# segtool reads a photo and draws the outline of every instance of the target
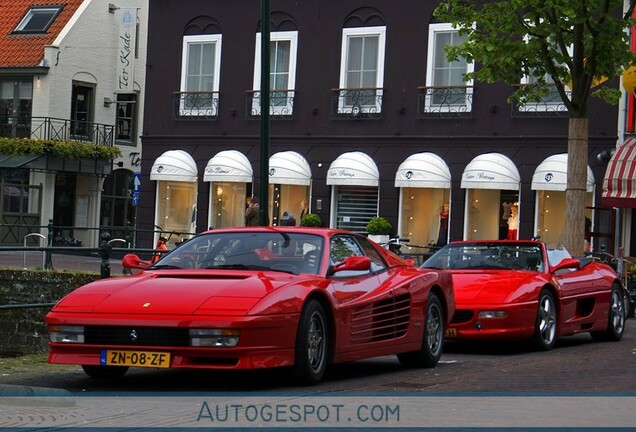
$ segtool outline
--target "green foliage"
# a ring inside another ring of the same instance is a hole
[[[0,154],[23,155],[31,154],[36,155],[50,155],[59,157],[63,159],[108,159],[112,160],[121,157],[121,151],[118,147],[112,146],[98,145],[90,143],[75,141],[49,140],[45,140],[26,138],[12,138],[0,137]]]
[[[366,227],[367,233],[371,235],[391,235],[392,225],[388,220],[383,217],[376,217],[371,219],[368,223]]]
[[[588,98],[592,88],[599,84],[606,86],[608,81],[621,75],[625,69],[635,62],[635,56],[630,52],[628,29],[635,21],[624,17],[622,9],[623,0],[502,0],[483,3],[472,0],[442,0],[433,14],[442,21],[453,23],[466,38],[465,43],[447,48],[448,59],[466,58],[469,62],[476,61],[480,66],[464,78],[491,82],[502,81],[518,88],[511,98],[522,103],[539,100],[552,79],[572,117],[584,117]],[[601,90],[593,93],[610,103],[616,103],[616,91]],[[523,75],[535,77],[538,82],[531,86],[519,86]],[[630,10],[625,16],[631,16]]]
[[[320,216],[316,214],[310,213],[308,213],[303,216],[301,220],[301,224],[300,225],[304,227],[320,227],[322,226],[322,222]]]

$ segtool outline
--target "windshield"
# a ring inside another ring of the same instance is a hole
[[[255,270],[268,270],[279,271],[297,274],[307,272],[316,274],[319,267],[320,252],[323,247],[323,240],[321,236],[302,233],[284,232],[235,232],[217,233],[213,231],[195,237],[182,244],[158,261],[151,269],[208,269],[217,268]],[[311,266],[307,265],[308,256],[312,256]]]
[[[535,244],[507,243],[471,243],[469,244],[453,244],[445,246],[422,264],[420,268],[439,269],[494,269],[517,270],[543,271],[543,260],[540,246]]]
[[[549,265],[554,266],[561,262],[564,259],[568,258],[572,258],[568,251],[562,246],[560,246],[553,249],[548,249],[547,253],[548,257]]]

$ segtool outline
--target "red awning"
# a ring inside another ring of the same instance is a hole
[[[602,205],[606,207],[631,208],[636,208],[636,138],[628,138],[623,144],[619,146],[611,157],[604,178],[601,199]]]

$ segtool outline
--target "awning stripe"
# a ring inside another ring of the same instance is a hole
[[[602,203],[606,206],[632,208],[636,207],[636,138],[631,138],[626,140],[622,145],[618,147],[610,159],[603,182],[602,197]]]

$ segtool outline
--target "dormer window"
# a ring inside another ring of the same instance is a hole
[[[53,22],[62,9],[61,5],[56,6],[37,6],[31,7],[15,29],[13,33],[45,33]]]

